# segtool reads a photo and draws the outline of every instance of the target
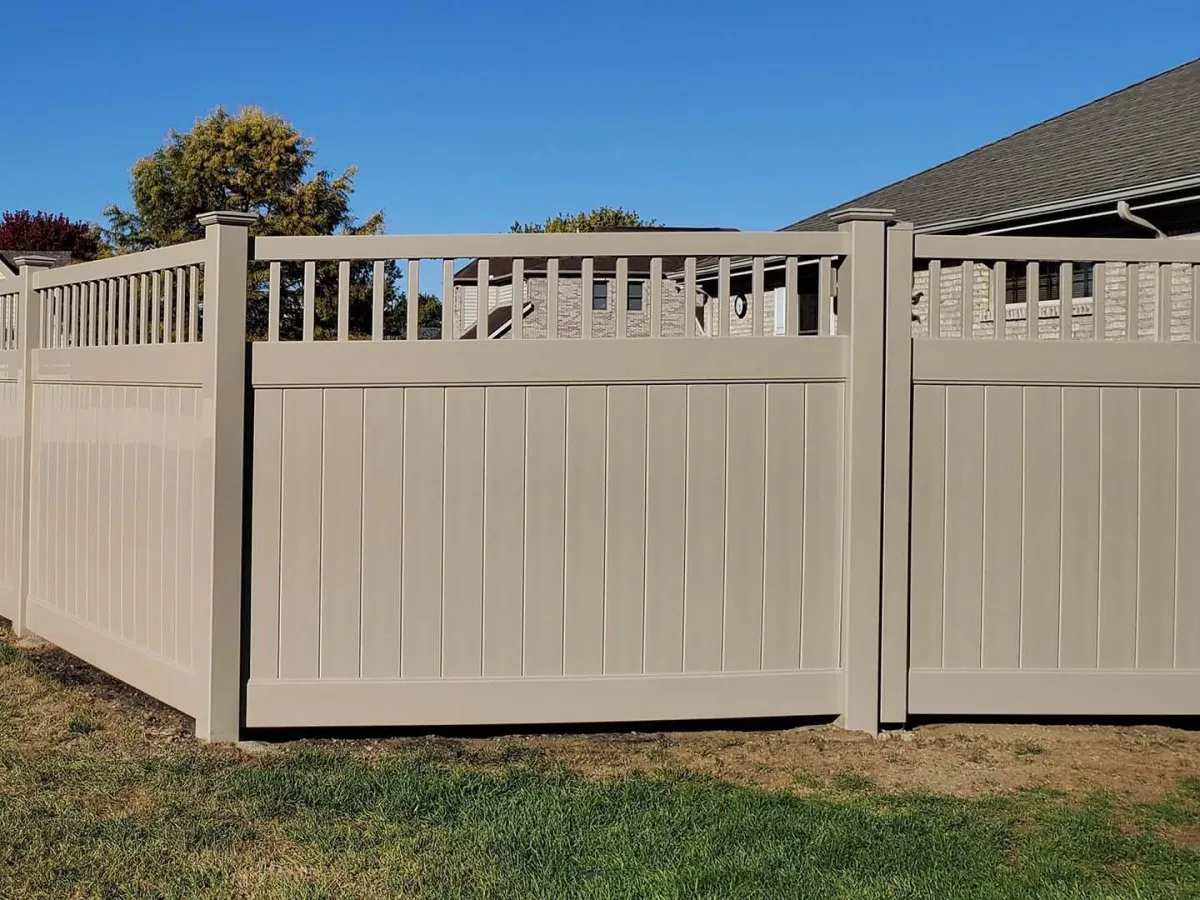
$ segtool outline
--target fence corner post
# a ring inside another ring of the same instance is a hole
[[[887,225],[894,219],[894,210],[849,209],[836,212],[832,218],[849,238],[849,253],[839,278],[839,331],[849,335],[849,363],[846,387],[845,438],[843,589],[843,625],[842,648],[845,689],[843,725],[848,729],[878,734],[880,721],[880,653],[885,349],[887,277],[886,260]]]
[[[208,251],[204,275],[203,342],[211,354],[209,379],[205,386],[206,399],[211,405],[212,445],[212,483],[210,583],[210,605],[199,630],[203,692],[196,717],[196,734],[202,740],[228,742],[238,740],[241,726],[243,547],[246,381],[246,311],[249,252],[249,226],[259,218],[255,213],[220,211],[202,214],[196,218],[205,228]]]
[[[52,267],[55,262],[54,258],[28,254],[13,259],[21,281],[19,305],[19,382],[23,400],[22,450],[20,504],[20,537],[13,631],[19,637],[27,636],[27,609],[30,586],[31,561],[32,441],[33,397],[32,351],[41,344],[41,309],[40,296],[33,284],[33,276],[36,271]]]
[[[883,723],[902,724],[908,719],[908,664],[909,630],[912,365],[912,311],[914,255],[914,231],[912,223],[898,222],[887,230],[885,324],[883,506],[881,649],[880,653],[880,716]]]

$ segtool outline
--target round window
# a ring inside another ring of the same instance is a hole
[[[747,298],[743,295],[738,295],[734,304],[734,310],[736,315],[739,319],[743,319],[747,315],[748,309],[748,303]]]

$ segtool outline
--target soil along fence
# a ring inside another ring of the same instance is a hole
[[[1200,366],[1200,241],[916,236],[881,210],[849,210],[835,231],[248,238],[249,216],[210,213],[204,241],[56,270],[26,257],[16,279],[0,280],[0,481],[9,500],[0,519],[0,614],[195,717],[201,737],[233,740],[242,727],[555,723],[767,716],[840,716],[847,727],[872,731],[915,714],[1200,714]],[[396,303],[432,285],[444,299],[440,340],[419,329],[417,306]],[[267,339],[246,344],[248,319]]]

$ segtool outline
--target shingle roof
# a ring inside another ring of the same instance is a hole
[[[1047,204],[1172,181],[1200,174],[1200,60],[1195,60],[895,183],[788,226],[787,230],[833,230],[830,213],[842,208],[865,207],[896,209],[898,218],[919,226],[955,222],[1027,209]]]

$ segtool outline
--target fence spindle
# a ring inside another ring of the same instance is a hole
[[[752,262],[752,334],[757,337],[763,336],[765,323],[764,282],[765,278],[765,265],[763,257],[755,256]]]
[[[1191,291],[1190,312],[1191,334],[1192,342],[1200,342],[1200,324],[1197,320],[1200,315],[1200,265],[1192,265],[1191,270]]]
[[[346,260],[341,260],[338,265],[337,335],[337,341],[347,341],[349,337],[349,299],[350,277],[350,262]]]
[[[832,314],[833,298],[834,293],[833,282],[834,270],[832,257],[821,257],[818,266],[818,292],[817,299],[818,313],[817,334],[823,336],[834,334]]]
[[[524,274],[524,259],[513,259],[511,283],[512,297],[510,307],[510,330],[513,341],[523,339]]]
[[[650,320],[650,336],[656,338],[661,336],[662,276],[662,257],[653,257],[650,262],[648,312]]]
[[[731,275],[731,261],[729,257],[720,257],[718,264],[718,305],[720,321],[720,335],[728,338],[732,334],[731,295],[730,281]]]
[[[696,276],[696,257],[690,256],[685,258],[684,299],[683,326],[683,337],[695,337],[697,323],[695,314],[697,297]]]
[[[1040,289],[1040,263],[1036,261],[1027,261],[1026,266],[1026,337],[1030,340],[1039,340],[1039,327],[1038,316],[1040,307],[1039,303]]]
[[[581,279],[581,338],[588,339],[592,338],[593,296],[593,283],[594,263],[593,258],[589,257],[582,260]]]
[[[372,288],[372,341],[382,341],[385,337],[385,322],[384,318],[386,297],[386,260],[375,260],[373,265]]]
[[[1093,268],[1092,303],[1093,307],[1093,340],[1104,340],[1106,332],[1106,317],[1107,295],[1106,275],[1107,267],[1105,263],[1094,263]]]
[[[1060,262],[1059,271],[1059,323],[1058,338],[1062,340],[1068,340],[1072,338],[1071,327],[1073,304],[1073,277],[1074,267],[1072,262]]]
[[[1162,342],[1169,342],[1171,338],[1170,332],[1172,307],[1171,300],[1171,290],[1173,274],[1173,265],[1160,263],[1157,266],[1157,341]]]
[[[964,260],[961,265],[961,271],[962,283],[960,289],[960,301],[961,337],[965,339],[973,338],[974,331],[974,308],[973,304],[974,284],[974,262],[970,260]]]
[[[199,267],[193,264],[189,269],[189,341],[196,342],[200,340],[200,329],[199,306],[200,299],[199,288]]]
[[[993,272],[993,318],[994,338],[1002,340],[1007,339],[1007,317],[1006,313],[1007,295],[1007,261],[999,260],[994,263]]]
[[[799,325],[798,260],[796,256],[788,256],[785,262],[785,282],[786,304],[784,335],[798,336],[800,332]]]
[[[929,264],[929,293],[928,304],[929,332],[931,338],[941,338],[941,332],[941,260],[931,260]]]
[[[624,339],[627,335],[628,289],[628,258],[621,257],[616,260],[615,313],[616,337]]]
[[[408,259],[407,272],[409,281],[408,288],[408,302],[406,306],[407,321],[406,325],[407,339],[412,340],[420,340],[420,323],[419,319],[420,303],[420,259]]]
[[[547,261],[547,296],[546,303],[547,325],[547,338],[552,339],[558,339],[558,303],[559,281],[559,258],[552,258]]]
[[[487,340],[490,327],[490,260],[481,258],[478,262],[477,282],[476,340]]]
[[[306,261],[304,265],[303,306],[303,341],[310,342],[314,340],[315,322],[315,298],[316,276],[316,261]]]
[[[1126,267],[1126,340],[1135,341],[1139,339],[1138,307],[1138,283],[1140,275],[1140,265],[1133,263],[1128,263]]]
[[[454,285],[454,259],[443,259],[441,318],[441,340],[452,340],[457,338],[452,314],[457,307]]]
[[[281,283],[281,262],[270,262],[269,272],[268,319],[268,341],[279,342],[280,328]]]

